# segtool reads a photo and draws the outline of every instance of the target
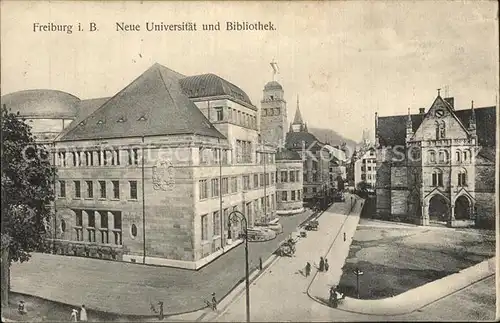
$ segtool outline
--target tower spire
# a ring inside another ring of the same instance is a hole
[[[295,116],[293,121],[293,125],[294,124],[302,125],[304,123],[301,115],[299,103],[299,95],[297,95],[297,106]]]

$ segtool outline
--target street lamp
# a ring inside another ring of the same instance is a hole
[[[357,279],[357,296],[358,300],[360,298],[359,293],[360,288],[359,287],[359,276],[360,276],[364,274],[358,267],[352,272],[356,275]]]
[[[249,276],[249,272],[248,249],[248,226],[247,220],[244,214],[234,209],[228,216],[228,237],[232,236],[231,235],[231,221],[237,223],[240,217],[241,228],[244,234],[245,244],[245,267],[246,289],[246,321],[250,323],[250,309]]]

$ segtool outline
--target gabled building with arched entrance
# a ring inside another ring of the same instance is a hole
[[[377,199],[377,215],[382,218],[407,220],[423,225],[434,223],[442,223],[452,226],[470,226],[477,224],[493,226],[495,217],[495,151],[496,107],[474,108],[473,101],[471,108],[463,110],[455,110],[453,98],[442,98],[439,93],[428,110],[420,109],[419,113],[398,116],[376,117],[377,175],[376,187]]]

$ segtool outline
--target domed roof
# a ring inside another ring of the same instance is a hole
[[[300,160],[302,159],[299,153],[286,149],[278,149],[277,153],[276,154],[276,160]]]
[[[266,90],[274,89],[278,89],[282,90],[283,89],[281,85],[276,81],[271,81],[267,83],[264,88]]]
[[[80,99],[73,95],[68,93],[56,90],[28,90],[20,91],[8,94],[1,97],[1,103],[4,105],[14,113],[18,112],[23,117],[60,118],[75,118],[77,114],[77,105],[80,101]]]

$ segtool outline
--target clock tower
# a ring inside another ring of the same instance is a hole
[[[277,71],[275,68],[275,63],[270,63],[274,70],[273,77],[273,81],[268,82],[265,86],[263,92],[263,97],[261,101],[260,125],[261,137],[264,142],[278,147],[284,144],[286,134],[287,112],[286,102],[284,99],[284,91],[282,86],[278,82],[274,80]]]

